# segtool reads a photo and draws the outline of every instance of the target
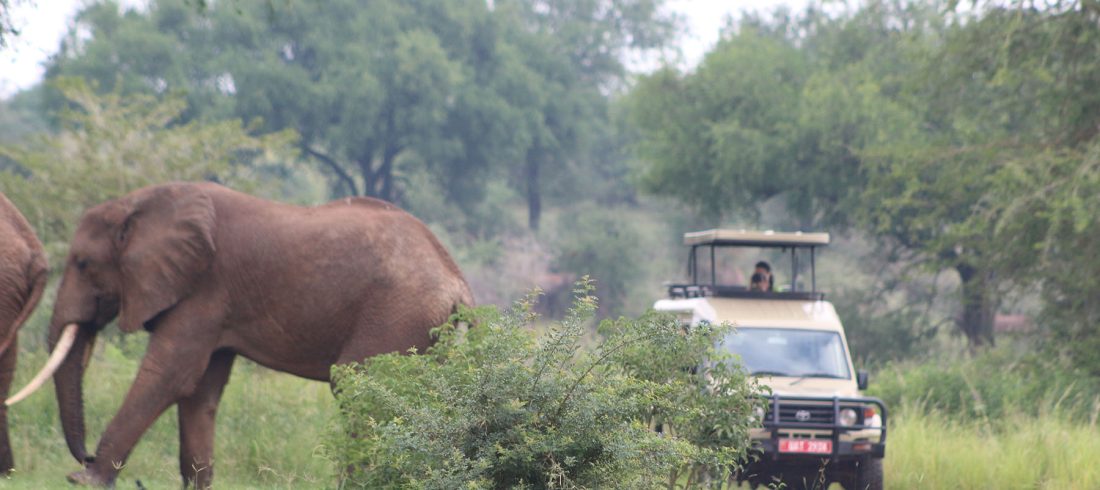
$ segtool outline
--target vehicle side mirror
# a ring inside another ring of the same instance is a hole
[[[868,386],[869,382],[869,373],[864,370],[858,370],[857,373],[857,386],[859,390],[866,390]]]

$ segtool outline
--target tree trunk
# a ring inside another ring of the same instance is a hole
[[[393,181],[393,170],[394,162],[400,150],[397,148],[386,145],[381,165],[378,171],[378,179],[381,183],[377,197],[390,202],[395,202],[395,187]]]
[[[541,198],[539,182],[540,161],[541,155],[537,155],[528,154],[527,163],[525,175],[528,206],[529,229],[536,231],[539,229],[541,214]]]
[[[370,158],[365,159],[361,158],[358,162],[363,183],[362,187],[364,196],[376,197],[376,185],[375,172],[373,171]]]
[[[962,301],[963,311],[957,323],[960,329],[966,335],[969,347],[972,352],[984,347],[990,347],[994,345],[993,321],[996,309],[996,302],[993,294],[990,274],[969,265],[964,264],[955,266],[961,280]]]

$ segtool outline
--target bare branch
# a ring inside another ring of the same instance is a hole
[[[354,181],[348,173],[333,159],[327,155],[315,150],[308,145],[303,144],[302,148],[307,154],[330,167],[337,175],[342,184],[345,186],[351,195],[356,196],[360,195]]]

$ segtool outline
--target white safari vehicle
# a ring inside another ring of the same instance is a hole
[[[885,454],[887,408],[880,399],[860,396],[868,381],[867,373],[854,371],[842,324],[834,308],[816,288],[815,249],[829,244],[828,233],[786,233],[718,229],[685,234],[684,241],[690,248],[689,262],[690,284],[671,284],[668,289],[669,298],[657,301],[654,309],[675,314],[686,324],[729,322],[736,331],[721,340],[721,347],[739,355],[746,370],[772,391],[765,408],[756,414],[762,425],[750,433],[759,455],[747,467],[742,477],[754,486],[782,481],[789,488],[825,488],[834,481],[849,490],[883,489],[882,459]],[[730,247],[778,249],[790,257],[790,268],[783,272],[790,285],[775,287],[776,291],[750,291],[745,285],[719,284],[715,250]],[[809,269],[809,288],[801,287],[800,270]]]

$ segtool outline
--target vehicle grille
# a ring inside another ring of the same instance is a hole
[[[834,410],[832,405],[824,405],[782,404],[779,405],[779,413],[780,423],[794,422],[797,423],[815,423],[834,424]],[[797,414],[801,411],[808,412],[810,416],[808,420],[799,420]]]

